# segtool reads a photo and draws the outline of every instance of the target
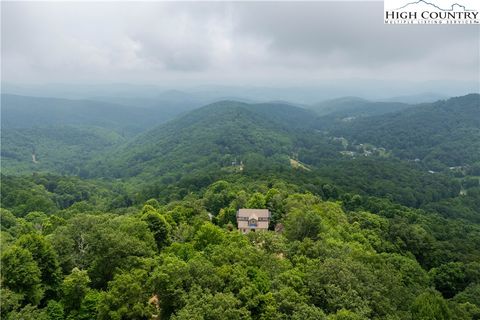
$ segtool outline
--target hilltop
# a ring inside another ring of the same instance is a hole
[[[103,174],[121,177],[133,176],[141,174],[165,175],[172,171],[202,169],[220,170],[223,166],[227,166],[236,160],[246,162],[252,157],[270,158],[269,162],[284,161],[293,150],[293,136],[301,127],[312,123],[314,116],[312,112],[304,109],[284,104],[249,104],[232,101],[221,101],[203,107],[193,111],[177,119],[146,132],[137,137],[132,141],[116,150],[106,158],[98,160],[92,164],[91,168],[95,174]]]

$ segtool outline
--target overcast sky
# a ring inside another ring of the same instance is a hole
[[[316,80],[341,79],[414,80],[451,80],[478,81],[480,69],[480,27],[471,25],[383,25],[383,2],[357,2],[280,2],[244,3],[210,2],[193,3],[183,2],[109,2],[103,3],[43,2],[2,2],[2,81],[21,83],[48,83],[55,82],[88,83],[123,82],[136,83],[159,83],[163,85],[198,84],[272,85],[313,84]]]

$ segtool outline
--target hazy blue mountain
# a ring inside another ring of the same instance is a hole
[[[111,96],[102,96],[92,97],[93,100],[101,101],[121,105],[128,107],[146,109],[147,114],[161,114],[163,121],[173,119],[179,115],[200,107],[208,103],[210,101],[206,101],[186,92],[175,90],[169,90],[160,93],[153,97],[133,97]]]
[[[373,101],[388,101],[392,97],[411,96],[420,95],[426,92],[440,92],[446,96],[456,96],[477,90],[479,84],[469,81],[428,81],[424,82],[414,81],[389,81],[358,79],[333,79],[326,81],[318,81],[288,86],[235,86],[205,85],[182,89],[199,97],[215,98],[222,97],[241,97],[244,99],[263,102],[275,100],[281,100],[288,101],[292,103],[311,105],[318,102],[344,96],[355,96],[364,98]]]
[[[405,100],[388,100],[392,97],[420,96],[427,92],[439,92],[446,96],[456,96],[477,90],[478,84],[473,81],[428,81],[424,82],[412,81],[388,81],[357,79],[333,79],[326,81],[318,81],[292,85],[268,86],[258,84],[247,86],[205,84],[201,85],[188,83],[174,84],[144,85],[123,83],[101,84],[69,84],[61,83],[37,85],[26,85],[7,83],[2,83],[2,92],[28,96],[55,97],[74,99],[95,99],[99,97],[158,99],[163,93],[171,91],[180,91],[189,95],[201,102],[199,106],[224,99],[257,102],[263,102],[281,100],[297,104],[312,104],[325,100],[343,96],[356,96],[375,101],[387,101],[410,102]],[[429,102],[422,98],[411,102]]]
[[[171,118],[172,116],[166,112],[160,110],[136,107],[137,108],[112,103],[88,100],[76,100],[57,98],[50,98],[23,96],[6,94],[2,94],[1,98],[2,108],[2,117],[1,122],[3,128],[23,128],[42,127],[64,125],[85,125],[96,126],[113,129],[126,134],[136,133],[144,130],[149,127],[154,126]]]
[[[355,117],[376,115],[386,113],[393,112],[411,107],[410,105],[404,103],[394,102],[376,102],[357,97],[343,97],[340,98],[324,101],[311,106],[310,108],[316,112],[317,114],[322,116],[329,115],[336,118]]]
[[[410,104],[429,103],[435,102],[439,100],[444,100],[449,98],[449,96],[441,94],[435,93],[419,93],[421,94],[407,95],[392,97],[387,99],[383,99],[382,101],[389,102],[398,102]]]

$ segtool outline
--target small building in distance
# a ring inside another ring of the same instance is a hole
[[[236,216],[237,220],[237,226],[240,231],[245,234],[249,232],[255,232],[258,230],[264,230],[264,231],[268,230],[271,215],[268,209],[239,209]]]

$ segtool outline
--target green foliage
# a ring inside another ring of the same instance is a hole
[[[318,175],[333,180],[338,187],[336,188],[328,184],[323,186],[323,191],[326,199],[338,199],[339,187],[348,192],[385,198],[410,207],[419,207],[426,204],[457,196],[460,191],[460,184],[440,173],[432,174],[414,164],[394,159],[381,159],[364,157],[356,159],[344,159],[326,162],[320,159]]]
[[[219,228],[210,223],[204,223],[200,228],[196,234],[194,240],[195,244],[195,248],[200,250],[205,248],[210,245],[220,244],[225,240],[224,232]]]
[[[266,207],[266,200],[262,193],[257,192],[255,193],[254,193],[248,201],[247,203],[247,207],[250,208],[257,208],[261,209]]]
[[[17,216],[24,216],[28,213],[34,211],[39,211],[49,213],[55,211],[55,205],[52,194],[46,189],[44,185],[34,183],[31,179],[25,178],[8,177],[2,175],[1,180],[2,206],[9,208]]]
[[[65,319],[64,314],[64,309],[63,304],[54,300],[50,300],[47,305],[46,311],[47,317],[48,320],[61,320]]]
[[[461,291],[464,290],[468,283],[465,273],[463,264],[456,262],[450,262],[442,265],[437,268],[433,268],[430,272],[434,284],[436,289],[442,293],[445,298],[451,298]]]
[[[214,320],[229,319],[237,320],[250,319],[249,313],[246,309],[241,307],[241,302],[230,293],[204,294],[199,287],[192,290],[189,296],[185,298],[190,302],[175,315],[171,319],[180,320],[184,320],[193,319],[197,320],[210,319]]]
[[[62,295],[62,301],[66,311],[68,312],[76,310],[80,308],[82,301],[89,289],[90,279],[86,271],[74,268],[70,274],[66,276],[61,287]]]
[[[157,247],[160,251],[171,242],[171,228],[170,224],[166,221],[165,217],[159,213],[155,211],[148,211],[142,215],[142,220],[146,222],[150,231],[151,231],[155,240]]]
[[[98,305],[102,294],[100,292],[90,289],[92,290],[88,290],[82,301],[79,311],[76,314],[77,319],[81,320],[85,320],[96,319],[98,315]]]
[[[8,315],[6,319],[9,320],[15,320],[19,319],[26,320],[49,320],[47,315],[45,311],[29,304],[19,310],[12,312]]]
[[[431,290],[430,290],[423,293],[416,298],[412,306],[412,318],[417,320],[445,320],[452,319],[452,314],[446,302],[439,293]]]
[[[22,301],[30,303],[34,305],[38,304],[43,295],[43,291],[41,285],[41,272],[30,251],[14,245],[2,252],[1,260],[2,262],[1,274],[2,284],[11,290],[22,295]]]
[[[13,292],[13,291],[9,289],[4,286],[3,285],[0,289],[0,304],[2,312],[4,316],[9,314],[14,311],[18,310],[20,307],[23,296],[22,294]]]
[[[17,242],[17,245],[28,250],[31,254],[41,272],[41,281],[45,291],[45,298],[47,299],[56,298],[58,287],[61,281],[61,271],[59,266],[57,254],[54,250],[52,246],[44,237],[37,234],[28,234],[20,237]]]
[[[237,210],[231,207],[221,209],[219,213],[216,218],[217,223],[221,226],[229,225],[232,226],[236,224],[236,216]]]
[[[457,294],[454,298],[454,300],[460,303],[470,303],[475,305],[480,308],[480,284],[476,283],[473,283],[469,286],[463,291]]]
[[[108,283],[108,291],[102,294],[98,302],[98,319],[145,319],[151,316],[155,309],[149,305],[149,295],[151,292],[145,286],[145,282],[147,275],[145,271],[136,269],[124,274],[117,274],[113,280]]]
[[[205,193],[204,197],[205,205],[206,209],[215,215],[218,214],[221,209],[228,206],[234,195],[230,189],[229,183],[225,181],[218,181],[213,184],[209,187]]]
[[[149,200],[145,202],[145,205],[151,206],[152,208],[156,210],[160,209],[160,205],[158,201],[155,199],[149,199]]]
[[[361,315],[345,309],[342,309],[340,310],[328,317],[328,320],[366,320],[366,318],[365,317]]]
[[[89,174],[84,168],[84,163],[96,155],[105,151],[125,141],[117,132],[105,128],[88,126],[51,126],[53,127],[29,128],[2,128],[2,173],[7,174],[46,172],[56,172],[62,174],[73,174],[85,177]]]
[[[63,209],[70,208],[72,213],[100,210],[113,209],[111,202],[113,198],[117,198],[125,195],[125,190],[119,184],[96,181],[83,180],[76,177],[69,177],[49,175],[35,175],[31,177],[27,177],[5,176],[2,174],[1,194],[2,206],[9,209],[15,216],[20,217],[26,216],[32,212],[40,212],[47,214],[55,213]],[[129,201],[127,197],[121,205],[128,205]]]
[[[166,256],[160,265],[156,267],[150,278],[150,285],[159,298],[159,303],[162,316],[168,317],[182,305],[181,298],[184,293],[183,289],[190,280],[190,279],[186,262],[174,256]]]
[[[317,240],[321,231],[325,228],[322,223],[321,208],[311,206],[312,202],[317,202],[318,200],[308,195],[303,197],[300,195],[296,195],[293,201],[290,201],[289,204],[291,207],[284,221],[285,227],[285,236],[291,241],[299,240],[300,241],[306,238],[309,238],[313,240]]]
[[[98,216],[82,215],[71,218],[66,226],[58,228],[53,235],[52,242],[54,246],[60,254],[60,260],[63,270],[67,272],[77,266],[87,270],[93,285],[97,287],[105,287],[108,281],[112,280],[117,269],[129,269],[142,264],[142,259],[153,256],[156,247],[153,235],[145,222],[135,218],[126,216],[112,216],[104,215]]]
[[[476,319],[480,317],[479,286],[480,228],[478,214],[480,191],[476,175],[478,162],[470,147],[451,158],[438,150],[453,143],[452,151],[466,146],[458,134],[465,133],[464,139],[474,136],[479,125],[473,119],[463,122],[464,115],[452,115],[453,108],[461,108],[467,113],[476,110],[474,95],[406,110],[396,105],[402,112],[367,119],[363,106],[352,106],[363,118],[336,127],[321,125],[309,111],[281,104],[252,105],[230,102],[212,104],[132,139],[112,152],[93,136],[104,135],[119,129],[105,126],[106,131],[85,133],[87,129],[67,127],[55,134],[53,128],[17,131],[19,152],[27,147],[23,141],[57,141],[48,148],[56,148],[50,168],[63,168],[58,171],[102,178],[89,180],[78,177],[36,173],[30,176],[2,176],[1,243],[2,252],[1,291],[2,318],[11,319],[223,319],[294,320],[327,319],[389,319]],[[269,231],[242,234],[235,228],[237,209],[248,208],[269,208],[272,215]],[[361,143],[348,135],[367,123],[371,126],[357,137],[371,143],[369,135],[393,149],[383,154],[349,158],[339,153]],[[397,136],[376,137],[384,128],[370,124],[375,119],[382,119],[393,126]],[[65,161],[90,144],[95,160],[78,157],[84,164]],[[398,129],[391,117],[410,121],[406,127],[427,126],[416,131]],[[443,168],[454,158],[469,166],[450,170]],[[404,161],[418,152],[424,154],[421,162]],[[447,137],[437,123],[444,120],[452,135]],[[427,172],[431,165],[439,166],[444,172],[432,174]],[[329,134],[337,131],[350,139],[333,139]],[[290,159],[301,161],[306,166],[291,168]],[[419,147],[404,142],[409,139],[422,142]],[[462,125],[453,127],[447,115]],[[374,106],[368,112],[385,113]],[[75,144],[71,149],[58,142]],[[434,130],[439,135],[424,138]],[[16,168],[23,172],[21,160]]]
[[[289,212],[285,222],[286,227],[285,230],[285,234],[287,238],[291,241],[298,240],[302,240],[306,238],[309,238],[313,240],[317,240],[322,229],[322,221],[321,217],[317,212],[313,211],[303,212],[299,210]]]

